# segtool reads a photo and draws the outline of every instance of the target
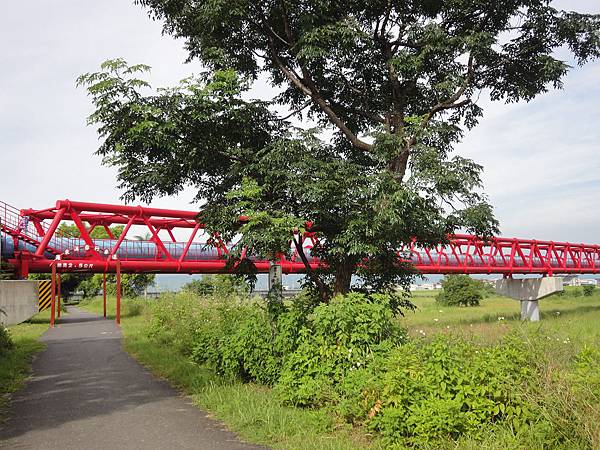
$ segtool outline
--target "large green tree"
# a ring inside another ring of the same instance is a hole
[[[554,57],[554,49],[566,45],[580,64],[600,54],[599,17],[555,10],[547,1],[486,2],[480,1],[346,2],[300,1],[142,0],[152,16],[164,21],[166,32],[185,38],[191,58],[199,58],[209,70],[201,77],[188,79],[177,87],[155,91],[136,74],[147,66],[127,66],[121,59],[105,63],[101,72],[83,75],[79,82],[87,85],[96,107],[89,121],[98,125],[103,142],[98,152],[107,164],[117,166],[125,198],[150,200],[154,195],[174,194],[188,184],[197,188],[197,199],[203,202],[201,218],[209,228],[231,238],[241,233],[242,243],[271,258],[290,249],[290,237],[310,229],[320,240],[312,250],[328,267],[308,275],[324,301],[334,293],[347,293],[354,273],[371,287],[382,291],[408,279],[406,267],[398,265],[395,251],[414,237],[421,246],[444,242],[447,234],[459,229],[485,235],[495,232],[497,224],[485,196],[481,194],[480,165],[450,153],[465,131],[476,124],[483,111],[476,101],[483,90],[494,100],[513,101],[528,100],[552,87],[558,87],[570,66]],[[280,92],[269,102],[248,100],[246,90],[261,73]],[[317,129],[297,129],[275,112],[275,105],[284,105],[299,120],[309,118],[318,125]],[[324,129],[334,130],[332,139],[319,139]],[[312,257],[296,244],[303,261]],[[236,219],[243,214],[250,219],[241,225]]]

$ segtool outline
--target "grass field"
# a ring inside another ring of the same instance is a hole
[[[327,409],[309,410],[282,406],[270,389],[263,386],[233,382],[227,383],[210,371],[191,363],[189,359],[167,347],[159,345],[148,336],[147,329],[150,317],[143,301],[124,300],[122,325],[125,349],[157,375],[165,378],[192,397],[195,404],[209,412],[247,440],[268,445],[275,448],[298,449],[323,449],[386,448],[383,444],[374,439],[363,429],[354,429],[336,420]],[[569,288],[563,296],[555,296],[539,301],[543,319],[537,323],[524,323],[519,320],[519,302],[508,298],[493,296],[484,299],[480,307],[442,307],[435,303],[434,292],[416,292],[413,299],[416,309],[399,319],[413,337],[428,340],[439,334],[456,334],[481,341],[485,344],[494,342],[512,330],[538,333],[547,342],[542,350],[548,363],[549,378],[553,378],[569,370],[576,355],[585,345],[600,348],[600,288],[591,297],[575,296]],[[491,429],[481,440],[474,441],[469,439],[450,442],[442,448],[547,448],[541,443],[534,447],[526,447],[505,429]],[[591,441],[600,443],[596,425],[600,412],[597,404],[586,405],[573,413],[585,412],[578,420],[583,433],[592,435]],[[82,308],[101,314],[101,299],[84,302]],[[108,310],[110,318],[114,317],[114,299],[110,299]],[[557,392],[556,402],[570,402],[561,392]]]
[[[0,357],[0,420],[5,416],[10,394],[20,389],[29,375],[31,368],[31,362],[34,356],[39,352],[44,349],[44,344],[39,341],[39,337],[48,329],[49,323],[49,311],[44,311],[25,323],[9,327],[10,334],[14,343],[14,347],[5,355]]]
[[[438,305],[435,300],[435,293],[431,291],[418,291],[413,293],[413,302],[416,306],[415,311],[408,311],[402,321],[412,335],[429,335],[437,333],[454,333],[476,337],[485,341],[493,341],[511,329],[527,327],[538,330],[542,333],[555,336],[563,341],[567,339],[580,345],[587,344],[600,344],[600,288],[591,297],[573,296],[574,288],[567,288],[564,296],[553,296],[540,300],[541,321],[536,323],[521,322],[520,317],[520,303],[507,297],[493,296],[483,299],[479,307],[450,307]]]

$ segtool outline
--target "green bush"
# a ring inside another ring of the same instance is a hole
[[[218,373],[228,378],[237,379],[244,381],[257,381],[264,384],[272,384],[278,377],[281,362],[279,353],[274,345],[276,331],[265,311],[253,305],[229,305],[219,304],[216,309],[216,313],[211,320],[199,325],[195,331],[192,357],[195,362],[209,365]]]
[[[575,368],[573,372],[575,389],[584,390],[588,392],[588,397],[594,396],[596,401],[600,400],[600,350],[595,347],[585,346],[575,358]]]
[[[183,293],[173,295],[164,295],[151,304],[151,318],[148,331],[149,336],[160,344],[168,345],[175,351],[189,357],[193,350],[196,330],[200,325],[211,321],[211,308],[204,305],[202,301],[194,296]]]
[[[259,303],[233,298],[206,297],[200,298],[185,292],[175,296],[161,299],[154,303],[150,331],[150,336],[160,342],[169,345],[179,352],[190,357],[194,362],[210,367],[226,378],[257,382],[268,385],[274,384],[278,379],[286,357],[296,349],[299,330],[303,327],[309,310],[302,299],[298,299],[287,307],[280,304],[276,309],[267,303]]]
[[[0,356],[4,355],[13,348],[13,342],[10,335],[9,330],[5,328],[1,323],[0,326]]]
[[[372,430],[383,436],[388,444],[416,445],[464,435],[476,436],[493,423],[508,420],[516,430],[526,424],[532,417],[531,406],[521,397],[519,387],[532,378],[532,371],[528,368],[527,353],[519,339],[509,337],[501,344],[491,347],[480,347],[470,342],[441,335],[431,342],[414,342],[392,349],[389,354],[368,367],[355,371],[345,381],[338,412],[350,422],[363,423]]]
[[[588,297],[593,295],[595,290],[595,286],[591,285],[584,285],[582,288],[583,292],[583,296],[587,296]]]
[[[483,287],[481,282],[473,279],[467,275],[448,275],[442,282],[442,286],[443,290],[437,295],[436,300],[439,304],[450,306],[478,306],[483,297],[482,293]]]
[[[217,275],[203,275],[201,279],[195,280],[185,284],[182,289],[186,291],[190,292],[199,296],[209,296],[213,295],[218,297],[222,296],[243,295],[250,293],[250,286],[244,279],[238,276],[226,274],[219,274]]]
[[[140,299],[123,299],[121,307],[121,313],[122,317],[134,317],[142,315],[148,306],[149,303],[148,300]]]
[[[295,405],[313,407],[336,401],[338,397],[338,386],[350,372],[369,365],[378,354],[386,353],[391,347],[403,344],[406,340],[405,332],[396,321],[389,304],[391,297],[383,295],[368,296],[358,293],[351,293],[345,296],[338,296],[329,303],[317,306],[299,335],[299,346],[288,358],[276,387],[279,395],[284,402]]]

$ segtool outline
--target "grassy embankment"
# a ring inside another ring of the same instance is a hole
[[[44,311],[31,319],[27,322],[17,325],[11,326],[8,329],[14,344],[13,348],[5,355],[0,356],[0,421],[5,414],[10,394],[20,389],[29,375],[31,368],[31,361],[36,354],[45,348],[44,344],[39,341],[40,336],[48,329],[49,323],[49,311]]]
[[[146,332],[150,317],[141,302],[124,301],[123,328],[126,349],[157,375],[168,379],[175,385],[192,396],[195,403],[209,411],[246,439],[280,448],[309,449],[328,448],[379,448],[384,447],[376,442],[368,442],[363,430],[351,430],[348,426],[339,424],[324,410],[305,410],[282,406],[274,397],[270,389],[253,384],[226,383],[210,371],[199,367],[180,354],[153,342]],[[464,335],[488,342],[496,341],[510,330],[521,328],[541,332],[549,341],[549,357],[559,371],[561,364],[566,366],[585,345],[600,346],[600,289],[591,297],[574,297],[568,290],[565,296],[541,300],[542,322],[535,324],[523,324],[519,319],[519,303],[513,300],[495,296],[484,299],[481,306],[472,308],[454,307],[441,307],[436,304],[433,292],[415,292],[414,299],[417,309],[401,319],[411,335],[427,339],[439,333]],[[82,305],[86,310],[101,312],[101,300],[94,300]],[[459,448],[470,448],[478,443],[468,441],[457,444]],[[114,318],[114,300],[109,305],[109,315]]]

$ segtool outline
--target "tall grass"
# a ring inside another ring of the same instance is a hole
[[[7,410],[10,394],[20,389],[29,375],[31,370],[31,361],[36,354],[45,348],[45,345],[39,341],[39,337],[48,329],[49,321],[49,311],[44,311],[26,322],[18,325],[12,326],[8,328],[14,346],[4,354],[0,355],[0,421],[4,418]]]

